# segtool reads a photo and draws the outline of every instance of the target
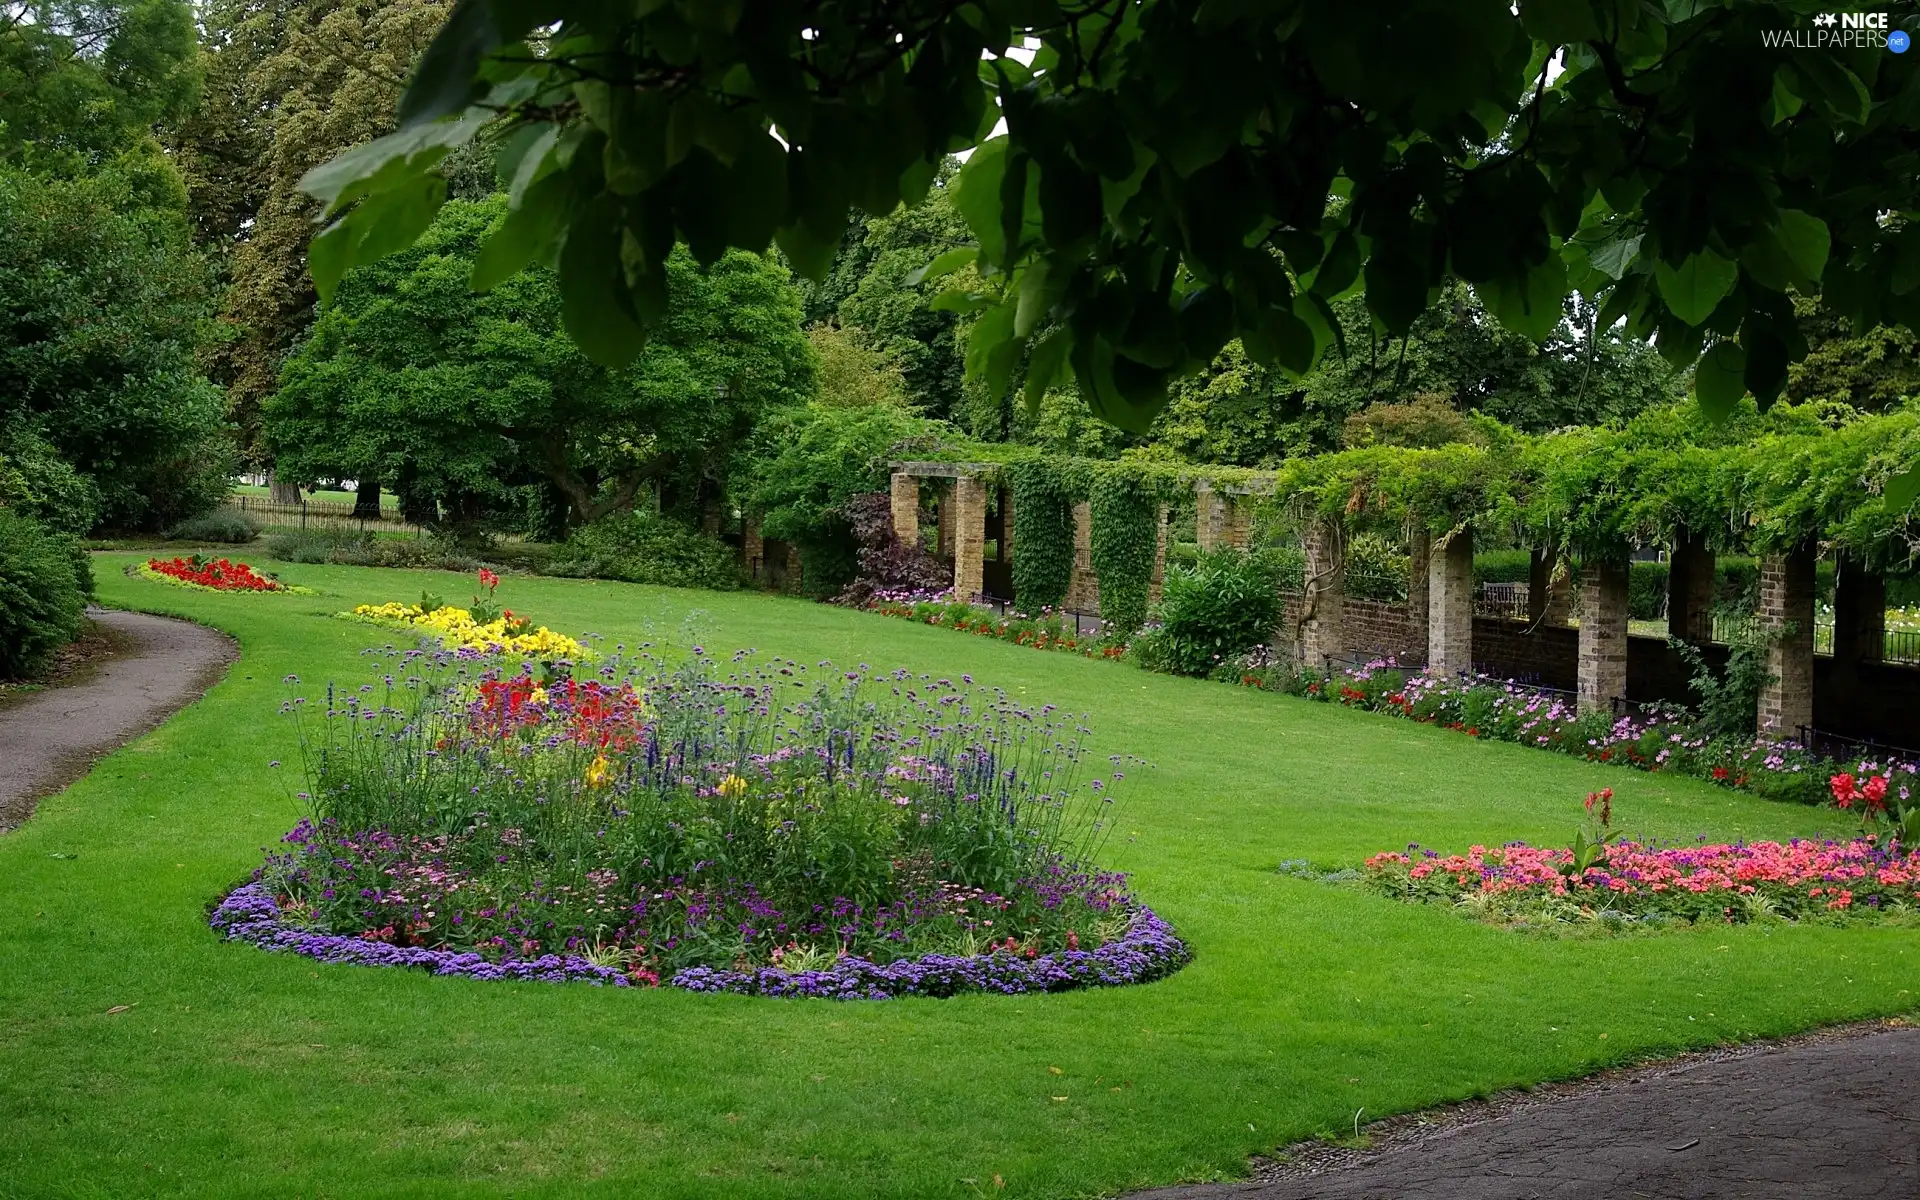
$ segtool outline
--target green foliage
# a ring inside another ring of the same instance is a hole
[[[726,545],[673,519],[646,509],[611,515],[575,530],[544,569],[550,575],[603,578],[665,586],[731,590],[739,587],[739,568],[732,551]]]
[[[1073,501],[1057,468],[1048,460],[1036,458],[1014,463],[1008,470],[1013,502],[1013,587],[1020,610],[1030,614],[1063,606],[1071,581],[1075,555],[1075,529]]]
[[[1091,562],[1100,586],[1100,612],[1108,640],[1126,641],[1144,624],[1148,610],[1150,586],[1157,553],[1159,523],[1155,497],[1131,471],[1109,470],[1095,475],[1090,498],[1092,527]],[[1020,540],[1016,531],[1016,562],[1019,556]]]
[[[899,368],[889,356],[864,345],[852,329],[818,323],[807,330],[806,336],[818,364],[818,388],[815,400],[820,406],[845,408],[881,405],[903,408],[908,405],[906,386]]]
[[[1272,556],[1248,553],[1231,548],[1202,553],[1193,567],[1170,570],[1165,578],[1163,596],[1157,612],[1161,627],[1137,638],[1135,646],[1144,666],[1190,676],[1206,676],[1228,659],[1268,640],[1280,616],[1280,595]]]
[[[1699,698],[1695,728],[1710,737],[1751,737],[1756,729],[1760,694],[1775,678],[1767,671],[1765,646],[1756,644],[1743,644],[1732,646],[1725,671],[1716,671],[1698,648],[1682,639],[1670,637],[1669,644],[1690,669],[1690,686]]]
[[[1409,556],[1400,549],[1397,542],[1375,533],[1363,533],[1349,538],[1346,548],[1346,594],[1354,598],[1403,603],[1407,598]]]
[[[76,546],[25,515],[0,507],[0,678],[24,678],[39,674],[49,666],[56,651],[76,638],[83,628],[85,597],[90,590],[90,574],[84,584],[75,565]]]
[[[101,179],[47,180],[0,167],[0,307],[9,317],[0,327],[0,428],[8,429],[10,445],[43,441],[87,481],[63,481],[47,494],[63,527],[75,527],[98,495],[98,521],[119,528],[152,530],[206,510],[225,498],[230,473],[220,395],[195,369],[194,358],[209,300],[207,272],[186,245],[184,230],[174,215],[136,206],[118,185]]]
[[[50,443],[29,431],[16,431],[0,435],[0,505],[40,521],[56,531],[81,536],[94,526],[100,509],[99,491],[90,478],[77,472]]]
[[[1343,428],[1343,442],[1349,449],[1376,445],[1427,448],[1459,443],[1484,444],[1485,438],[1472,422],[1448,404],[1445,398],[1433,393],[1423,393],[1404,404],[1376,403],[1346,419]]]
[[[1796,402],[1824,401],[1844,404],[1863,411],[1880,412],[1897,407],[1908,397],[1920,396],[1920,359],[1913,330],[1885,323],[1858,334],[1826,306],[1807,297],[1795,297],[1793,309],[1809,346],[1807,357],[1789,368],[1785,396]]]
[[[812,405],[775,412],[757,428],[737,475],[746,481],[738,496],[744,509],[760,515],[762,535],[805,545],[840,520],[840,507],[856,495],[888,488],[890,460],[902,457],[939,457],[939,448],[954,435],[950,427],[892,406],[837,408]]]
[[[249,513],[234,508],[221,508],[209,513],[176,523],[165,531],[165,537],[174,540],[207,541],[237,544],[249,543],[257,538],[264,527],[262,522]]]
[[[482,203],[452,203],[414,248],[348,276],[306,345],[288,363],[281,388],[265,405],[268,440],[282,474],[305,479],[331,476],[409,478],[433,492],[478,494],[504,504],[513,485],[539,478],[561,490],[581,522],[630,507],[642,487],[712,495],[722,488],[733,452],[763,411],[804,401],[814,387],[813,359],[799,326],[799,304],[783,268],[759,256],[732,252],[707,268],[676,251],[667,267],[675,296],[645,354],[630,366],[611,371],[590,361],[562,334],[563,302],[553,271],[541,268],[517,274],[478,298],[467,287],[486,238],[508,221],[507,200],[499,196]]]
[[[304,185],[327,209],[312,261],[323,297],[345,270],[409,242],[428,226],[445,190],[437,171],[449,152],[491,127],[520,217],[498,244],[509,266],[558,250],[571,334],[604,362],[629,360],[662,310],[667,246],[683,240],[701,261],[776,241],[803,274],[825,276],[843,240],[849,207],[880,214],[925,195],[952,150],[976,147],[954,182],[952,203],[975,237],[981,288],[956,288],[943,307],[975,311],[967,367],[991,397],[1004,396],[1032,338],[1046,337],[1045,373],[1068,365],[1094,414],[1141,433],[1166,404],[1169,381],[1206,366],[1237,336],[1255,361],[1296,375],[1311,370],[1344,334],[1331,303],[1360,288],[1372,323],[1394,340],[1415,328],[1436,291],[1463,280],[1502,326],[1533,341],[1553,338],[1570,306],[1607,338],[1618,325],[1685,367],[1708,348],[1765,407],[1805,350],[1789,293],[1820,291],[1857,326],[1920,320],[1906,262],[1920,180],[1907,166],[1914,76],[1883,52],[1780,56],[1766,41],[1806,19],[1796,4],[1642,5],[1625,15],[1587,2],[1511,7],[1483,0],[1425,0],[1413,10],[1148,3],[1083,10],[988,0],[738,10],[693,20],[679,7],[538,10],[478,0],[454,9],[400,101],[401,130],[312,172]]]
[[[350,528],[280,532],[269,536],[265,543],[268,556],[280,561],[298,563],[332,563],[355,566],[440,570],[467,573],[479,568],[481,560],[449,538],[437,537],[392,539],[375,537],[370,533]]]

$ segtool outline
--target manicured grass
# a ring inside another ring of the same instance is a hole
[[[313,963],[216,941],[204,911],[297,818],[295,750],[280,678],[359,680],[374,630],[322,615],[354,603],[466,592],[462,576],[287,565],[282,575],[325,596],[218,596],[126,578],[115,555],[96,564],[109,603],[186,614],[234,632],[246,655],[208,699],[100,766],[0,845],[0,1196],[483,1194],[701,1196],[1074,1196],[1242,1172],[1247,1154],[1375,1117],[1663,1052],[1915,1009],[1920,929],[1726,926],[1640,937],[1554,938],[1508,934],[1441,911],[1276,874],[1280,859],[1342,865],[1381,848],[1569,838],[1586,791],[1612,785],[1623,824],[1637,835],[1732,838],[1844,832],[1836,816],[1295,700],[1171,678],[785,599],[515,577],[500,599],[559,630],[677,641],[689,610],[705,645],[974,677],[1090,716],[1098,744],[1157,764],[1131,776],[1110,860],[1196,947],[1194,963],[1156,985],[1045,996],[870,1003],[786,1002],[570,986],[488,984]]]

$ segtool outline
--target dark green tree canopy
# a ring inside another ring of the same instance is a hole
[[[677,241],[703,261],[776,240],[803,272],[824,274],[840,244],[849,205],[877,213],[921,199],[945,154],[974,145],[955,198],[979,245],[935,270],[975,260],[990,284],[951,301],[980,311],[969,341],[968,371],[999,391],[1024,362],[1030,389],[1043,389],[1069,366],[1096,414],[1144,431],[1177,376],[1203,368],[1236,336],[1257,362],[1303,373],[1338,340],[1332,301],[1358,288],[1385,333],[1405,333],[1449,278],[1469,282],[1504,325],[1538,339],[1551,335],[1573,290],[1683,365],[1702,357],[1696,394],[1719,411],[1747,392],[1770,404],[1805,347],[1788,291],[1814,292],[1855,326],[1920,323],[1920,229],[1906,219],[1920,201],[1920,71],[1883,48],[1797,50],[1767,43],[1812,27],[1813,0],[1417,0],[1389,5],[1327,5],[1298,0],[821,0],[675,0],[616,10],[572,0],[462,0],[422,63],[401,105],[399,133],[341,157],[306,180],[332,220],[313,245],[313,272],[324,294],[348,267],[406,244],[428,225],[445,189],[432,170],[449,146],[499,124],[514,213],[489,248],[482,286],[533,259],[556,258],[575,340],[604,362],[630,357],[667,308],[667,262]],[[1006,53],[1018,39],[1033,49],[1030,64]],[[1007,135],[985,139],[1003,113]]]
[[[673,297],[643,355],[629,367],[606,368],[583,356],[561,330],[563,301],[551,270],[522,271],[478,299],[467,288],[482,246],[505,217],[506,199],[478,203],[452,202],[411,250],[350,274],[308,340],[287,363],[281,387],[266,405],[267,429],[280,471],[300,479],[366,474],[386,479],[414,478],[432,490],[501,495],[507,487],[540,478],[560,489],[582,521],[631,504],[642,486],[668,484],[690,493],[723,482],[727,460],[763,409],[802,402],[813,392],[813,356],[801,332],[799,298],[784,268],[758,255],[732,251],[704,268],[683,251],[667,262]]]

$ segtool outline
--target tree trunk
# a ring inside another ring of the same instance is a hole
[[[271,499],[274,503],[298,505],[302,500],[299,484],[282,480],[275,471],[269,469],[267,476]]]
[[[423,527],[432,527],[438,523],[438,510],[436,501],[431,491],[420,483],[415,472],[410,469],[402,469],[397,485],[403,518],[408,523]]]
[[[381,483],[377,478],[366,476],[358,479],[353,517],[357,519],[376,521],[381,518]]]

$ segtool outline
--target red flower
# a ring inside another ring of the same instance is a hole
[[[1717,781],[1724,781],[1728,778],[1730,773],[1726,767],[1715,767],[1712,771],[1712,778]]]
[[[1882,811],[1886,808],[1885,800],[1888,784],[1887,776],[1874,776],[1869,778],[1861,789],[1861,793],[1871,810]]]
[[[1844,773],[1831,776],[1829,786],[1837,806],[1843,809],[1850,809],[1856,796],[1855,781],[1851,774]]]

